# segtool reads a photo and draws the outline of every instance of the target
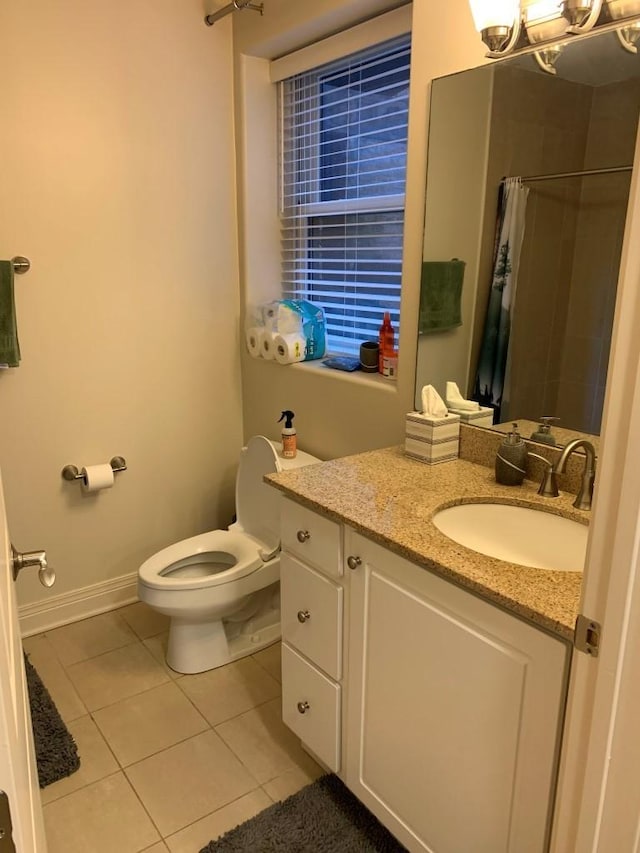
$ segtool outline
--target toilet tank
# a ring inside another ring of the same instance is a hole
[[[297,468],[322,461],[310,454],[299,451],[294,459],[284,459],[281,455],[281,444],[271,441],[263,436],[253,436],[242,450],[236,480],[236,503],[237,525],[251,536],[265,544],[267,550],[276,549],[280,539],[279,497],[271,486],[267,485],[263,479],[266,474]]]

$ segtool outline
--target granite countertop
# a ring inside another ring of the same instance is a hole
[[[585,523],[589,521],[589,514],[572,507],[573,495],[562,492],[556,499],[537,496],[537,484],[527,480],[519,487],[505,487],[496,483],[492,469],[460,459],[432,466],[408,458],[400,446],[363,453],[268,476],[266,481],[296,501],[354,529],[398,554],[467,588],[567,640],[572,641],[581,592],[582,573],[544,570],[520,566],[481,554],[456,543],[438,530],[431,520],[435,512],[443,507],[472,501],[498,502],[535,507]]]

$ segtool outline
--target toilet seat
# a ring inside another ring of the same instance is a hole
[[[216,530],[184,540],[159,551],[142,564],[139,570],[139,582],[152,589],[165,590],[177,589],[192,590],[212,587],[231,582],[249,575],[265,565],[259,553],[265,546],[245,533],[232,530]],[[179,573],[172,577],[172,566],[179,570],[179,564],[183,561],[192,561],[196,556],[217,553],[230,557],[236,562],[226,569],[196,576]]]
[[[274,499],[273,490],[263,480],[264,475],[282,470],[300,467],[318,461],[315,457],[300,451],[294,460],[284,460],[278,454],[280,446],[259,435],[251,438],[242,452],[236,479],[236,494],[237,522],[227,530],[215,530],[180,541],[158,552],[145,561],[139,569],[139,582],[141,586],[157,590],[195,590],[219,586],[245,577],[278,559],[279,531],[279,503]],[[200,555],[217,553],[222,557],[217,560],[198,560]],[[275,555],[266,564],[261,557],[260,553]],[[189,571],[188,564],[199,564],[203,567]],[[229,567],[221,569],[219,563],[227,563]],[[205,568],[208,561],[210,571]]]

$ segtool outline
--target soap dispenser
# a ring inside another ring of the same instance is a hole
[[[536,431],[531,434],[531,440],[553,446],[556,446],[556,440],[554,436],[551,432],[551,422],[559,420],[557,417],[552,417],[546,416],[540,418],[540,423]]]
[[[495,462],[495,471],[496,481],[503,485],[521,485],[526,473],[527,447],[518,431],[518,424],[513,422],[513,428],[500,445]]]

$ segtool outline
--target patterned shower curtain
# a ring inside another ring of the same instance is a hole
[[[483,405],[492,407],[495,411],[494,421],[499,422],[500,408],[508,400],[508,353],[511,319],[515,301],[517,277],[525,225],[526,202],[529,190],[523,186],[520,178],[508,178],[503,181],[500,188],[492,280],[483,336],[476,377],[473,398]]]

